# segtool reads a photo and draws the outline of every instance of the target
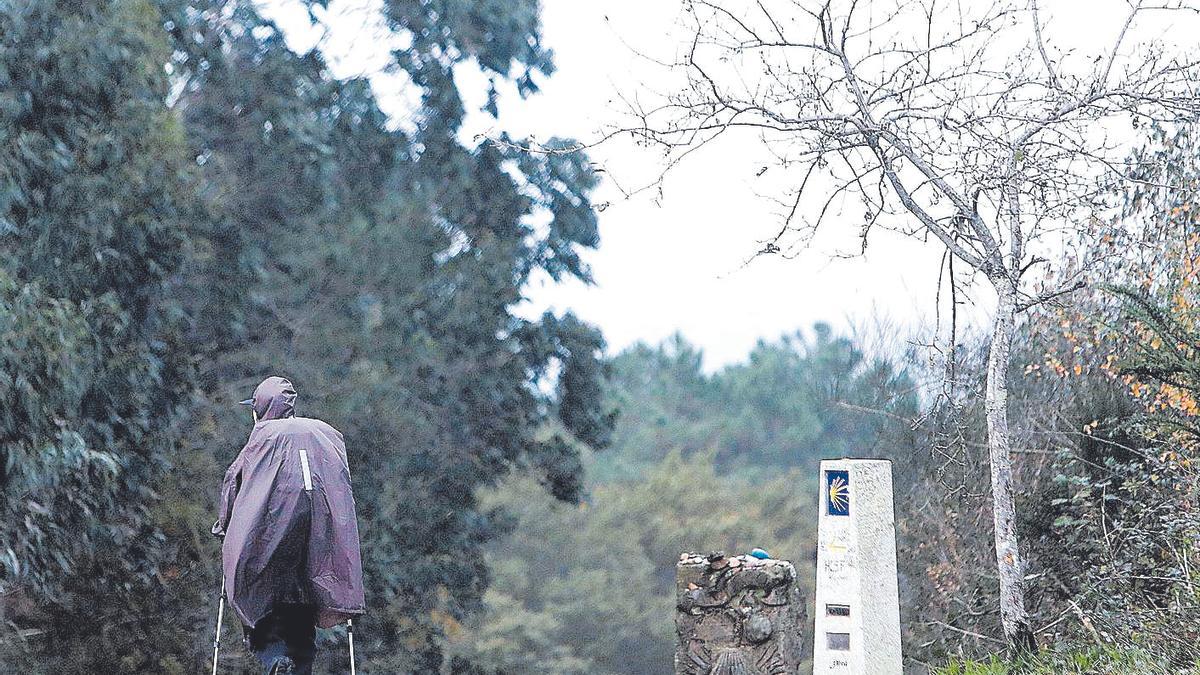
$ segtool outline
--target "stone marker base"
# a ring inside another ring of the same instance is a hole
[[[676,568],[677,603],[676,622],[677,638],[674,668],[675,675],[796,675],[812,642],[807,630],[805,599],[797,586],[795,568],[790,562],[771,559],[762,560],[749,556],[726,557],[721,551],[705,555],[684,553]]]

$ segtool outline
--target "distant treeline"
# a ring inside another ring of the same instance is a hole
[[[756,546],[796,564],[810,602],[815,569],[817,464],[824,457],[858,456],[910,458],[915,443],[910,424],[918,410],[916,390],[904,363],[865,355],[856,341],[818,323],[808,335],[800,333],[757,345],[746,361],[706,375],[700,351],[678,335],[661,346],[634,345],[613,358],[609,398],[620,413],[611,448],[588,455],[589,494],[580,505],[557,504],[538,494],[529,480],[510,481],[486,500],[516,515],[520,522],[513,536],[495,543],[487,558],[497,578],[484,600],[488,610],[451,639],[457,657],[476,665],[475,673],[657,674],[670,671],[674,648],[675,564],[684,551],[747,553]]]

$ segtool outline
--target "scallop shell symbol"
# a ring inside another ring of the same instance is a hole
[[[839,477],[833,479],[829,485],[829,499],[833,507],[839,511],[844,510],[848,507],[849,501],[849,489],[848,482]]]
[[[708,674],[713,675],[759,675],[760,672],[746,651],[739,649],[727,649],[718,653],[714,663]]]

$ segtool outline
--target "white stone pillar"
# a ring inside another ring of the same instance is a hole
[[[843,459],[821,461],[814,633],[814,675],[826,673],[847,673],[855,675],[901,675],[902,666],[891,461]]]

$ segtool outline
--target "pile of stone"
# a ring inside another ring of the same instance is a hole
[[[805,604],[797,586],[795,567],[788,561],[772,559],[757,549],[753,554],[728,556],[720,550],[708,554],[686,553],[681,555],[676,570],[677,596],[675,672],[679,675],[708,675],[712,673],[792,673],[807,649]]]
[[[794,567],[790,562],[766,557],[759,557],[749,554],[736,555],[728,558],[724,551],[715,551],[705,555],[694,553],[682,553],[679,560],[679,565],[705,565],[714,572],[727,568],[736,569],[740,567],[771,566],[784,566],[790,568]]]

